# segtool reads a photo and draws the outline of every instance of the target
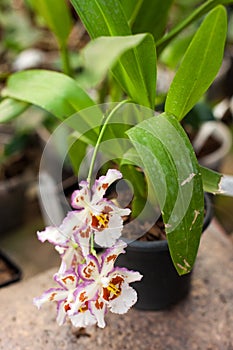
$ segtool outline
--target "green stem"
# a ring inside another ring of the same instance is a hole
[[[233,3],[233,0],[209,0],[204,3],[198,8],[188,17],[174,28],[167,34],[159,40],[156,42],[157,52],[158,56],[169,43],[182,31],[192,23],[203,16],[207,13],[212,9],[218,5],[226,5],[232,3]]]
[[[90,251],[92,255],[97,256],[96,251],[94,247],[94,235],[92,232],[90,239],[91,242],[90,247]]]
[[[129,102],[129,100],[125,100],[116,105],[112,110],[106,118],[103,124],[98,137],[94,150],[92,157],[88,175],[87,180],[90,188],[91,186],[92,175],[96,158],[99,148],[100,144],[109,121],[118,109],[124,104],[128,102]]]
[[[68,49],[66,44],[61,44],[60,47],[61,59],[62,63],[62,67],[63,73],[69,76],[72,76],[72,71],[70,63],[70,59]]]
[[[139,0],[136,5],[135,4],[134,10],[132,14],[130,19],[129,19],[128,23],[131,29],[135,21],[139,11],[142,5],[143,1],[144,0]]]

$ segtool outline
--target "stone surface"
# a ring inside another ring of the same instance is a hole
[[[104,349],[166,350],[233,350],[233,244],[214,222],[203,236],[198,257],[193,275],[192,288],[190,295],[183,301],[169,310],[156,312],[145,312],[132,309],[125,315],[107,314],[107,327],[103,330],[92,327],[83,332],[75,333],[69,324],[59,327],[55,321],[55,304],[45,305],[39,312],[32,304],[32,298],[41,294],[43,290],[48,289],[51,284],[51,280],[54,270],[48,270],[47,272],[9,287],[4,288],[0,290],[0,313],[1,317],[0,340],[0,350],[91,350]]]

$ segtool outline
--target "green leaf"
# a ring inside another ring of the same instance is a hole
[[[164,1],[158,0],[143,0],[142,4],[133,25],[132,30],[133,33],[139,33],[148,32],[152,34],[156,40],[160,39],[164,33],[166,26],[169,11],[171,7],[173,0],[168,0]]]
[[[191,14],[191,15],[186,18],[175,27],[168,33],[166,34],[160,39],[156,42],[157,52],[159,57],[160,54],[167,45],[181,32],[191,24],[193,23],[202,17],[214,8],[219,5],[225,5],[232,4],[233,2],[232,0],[207,0],[194,11]]]
[[[79,86],[76,81],[61,73],[44,70],[28,70],[12,74],[8,80],[6,88],[3,91],[1,95],[36,105],[48,111],[60,119],[64,119],[76,112],[80,110],[94,105],[94,103],[88,95]]]
[[[143,0],[130,0],[124,1],[126,0],[120,0],[122,8],[123,8],[125,15],[128,21],[130,27],[133,23],[134,23],[135,19],[138,14],[140,8],[143,2]]]
[[[10,98],[4,98],[0,103],[0,123],[5,123],[10,121],[15,118],[22,113],[29,107],[28,103],[27,103]]]
[[[112,71],[115,78],[124,91],[131,97],[134,102],[145,106],[154,108],[155,100],[156,68],[156,58],[154,41],[152,36],[147,35],[140,45],[136,48],[130,50],[123,55]],[[132,34],[119,0],[96,0],[91,2],[91,4],[85,0],[71,0],[72,3],[90,35],[94,39],[100,36],[128,36]],[[105,49],[105,54],[108,54]]]
[[[221,180],[223,175],[219,173],[204,167],[200,166],[201,174],[202,175],[203,187],[206,192],[209,192],[214,194],[219,193],[221,193],[220,184]]]
[[[84,78],[89,86],[95,86],[103,80],[107,73],[109,69],[113,67],[116,62],[124,53],[133,48],[138,48],[145,41],[149,39],[147,34],[140,34],[138,35],[106,37],[100,37],[90,42],[84,49],[82,53],[84,60],[84,68],[85,66],[84,77],[81,73],[77,80],[83,86],[85,86]]]
[[[124,13],[119,0],[94,0],[90,1],[82,0],[70,0],[81,19],[88,31],[92,39],[96,38],[100,36],[113,36],[130,35],[131,32],[129,27]]]
[[[227,22],[226,11],[222,6],[218,6],[209,13],[198,30],[186,52],[182,62],[171,84],[166,101],[165,108],[165,112],[175,115],[179,121],[184,117],[199,100],[204,93],[208,88],[214,79],[221,65],[223,56],[227,29]]]
[[[155,102],[156,82],[156,60],[155,47],[153,37],[148,33],[145,38],[138,47],[123,54],[120,60],[112,70],[114,76],[124,91],[131,97],[134,102],[147,107],[154,109]]]
[[[128,131],[127,133],[141,159],[148,182],[151,184],[161,209],[165,226],[169,248],[174,265],[179,274],[184,274],[189,272],[194,264],[199,244],[203,221],[204,207],[204,200],[201,175],[199,167],[191,144],[182,127],[175,117],[164,114],[144,121]]]
[[[43,17],[47,25],[50,29],[56,36],[61,46],[63,46],[66,42],[70,33],[72,26],[72,21],[70,12],[67,5],[66,1],[62,0],[31,0],[31,3],[39,15]]]

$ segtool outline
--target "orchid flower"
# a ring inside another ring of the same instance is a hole
[[[71,303],[71,308],[68,313],[70,316],[78,314],[84,302],[90,302],[89,304],[91,313],[96,317],[97,325],[102,328],[105,326],[104,316],[108,308],[113,313],[123,314],[127,312],[131,306],[135,304],[137,300],[137,293],[133,288],[129,286],[129,283],[141,280],[142,276],[139,272],[131,271],[127,270],[126,268],[114,267],[114,263],[120,253],[125,253],[124,249],[127,245],[122,241],[118,241],[114,247],[108,249],[98,258],[92,255],[88,256],[85,263],[78,266],[78,274],[83,281],[74,292],[74,303]]]
[[[139,272],[132,271],[119,267],[113,267],[119,254],[124,253],[126,245],[123,241],[118,241],[123,227],[123,216],[130,214],[130,209],[120,209],[111,201],[103,197],[107,189],[113,182],[123,177],[119,171],[110,169],[105,176],[99,177],[90,190],[88,182],[80,182],[81,189],[74,192],[72,196],[72,205],[76,210],[70,211],[59,227],[48,227],[43,231],[37,233],[39,239],[43,242],[47,240],[54,245],[61,256],[62,262],[58,273],[54,275],[54,280],[59,284],[60,288],[52,288],[46,291],[39,297],[34,299],[34,304],[39,308],[45,303],[52,301],[57,302],[57,322],[61,326],[68,318],[75,327],[83,327],[96,324],[101,328],[105,328],[105,315],[108,310],[114,313],[125,314],[137,300],[137,293],[128,283],[141,280],[142,276]],[[97,256],[93,248],[93,240],[90,244],[91,236],[100,246],[109,248],[103,253]]]
[[[78,209],[83,226],[78,233],[78,239],[83,249],[84,256],[89,255],[89,250],[88,250],[91,232],[94,232],[95,236],[95,242],[102,247],[111,247],[117,240],[121,236],[121,232],[123,227],[123,221],[122,216],[130,215],[130,208],[122,209],[113,204],[113,202],[104,198],[106,191],[111,184],[122,177],[122,174],[118,171],[113,169],[109,169],[106,176],[102,176],[96,181],[90,191],[88,182],[81,182],[80,185],[81,189],[74,192],[72,196],[71,201],[73,208]]]
[[[48,227],[43,231],[37,233],[38,239],[44,242],[47,240],[55,246],[56,250],[60,253],[62,258],[62,262],[60,267],[59,274],[64,273],[69,267],[77,264],[83,260],[83,256],[81,252],[80,245],[78,239],[77,234],[80,224],[80,215],[78,211],[73,211],[68,213],[66,217],[62,223],[59,227],[51,227],[53,226]]]
[[[53,301],[57,302],[57,323],[60,325],[64,324],[66,318],[67,312],[70,308],[70,304],[74,299],[73,294],[77,286],[78,281],[78,277],[75,273],[71,272],[71,273],[67,272],[67,273],[63,275],[55,274],[54,279],[60,286],[60,288],[52,288],[46,291],[39,297],[34,298],[33,303],[40,309],[43,304],[49,302]]]

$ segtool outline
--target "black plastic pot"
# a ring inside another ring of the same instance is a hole
[[[20,268],[4,253],[1,250],[0,252],[0,288],[4,287],[16,282],[20,281],[22,277],[22,272]]]
[[[138,300],[134,307],[145,310],[161,310],[175,304],[184,298],[188,293],[190,289],[192,272],[186,275],[179,276],[173,264],[169,251],[167,240],[149,242],[137,240],[129,244],[126,249],[126,253],[119,256],[117,261],[117,265],[126,267],[132,270],[138,271],[143,275],[143,279],[139,282],[132,283],[132,287],[134,287],[138,294]],[[206,194],[205,198],[206,212],[203,227],[203,233],[209,224],[212,218],[212,209],[211,202],[208,196]]]
[[[13,178],[5,181],[0,181],[0,195],[1,199],[0,206],[0,219],[1,223],[0,228],[0,234],[4,233],[18,227],[22,224],[24,216],[25,200],[25,190],[26,186],[25,181],[22,176],[17,176]]]

